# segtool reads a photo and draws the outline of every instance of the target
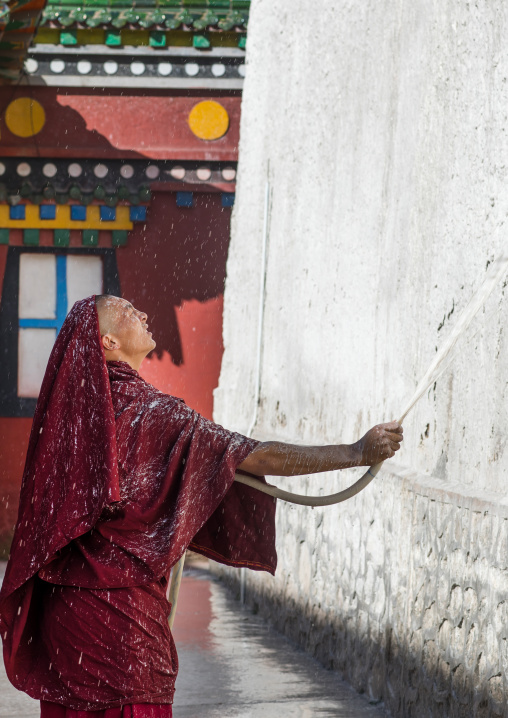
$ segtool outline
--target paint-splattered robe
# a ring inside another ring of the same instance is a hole
[[[258,444],[204,419],[178,399],[158,392],[124,362],[106,363],[100,341],[94,297],[76,303],[60,333],[51,356],[34,419],[20,499],[20,510],[10,559],[0,597],[0,620],[6,669],[12,684],[35,698],[80,710],[99,710],[134,704],[172,704],[178,663],[167,621],[170,606],[165,597],[169,572],[187,547],[227,564],[275,572],[274,523],[275,505],[273,499],[233,482],[235,469]]]

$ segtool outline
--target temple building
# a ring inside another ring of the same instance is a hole
[[[250,0],[145,0],[140,5],[114,0],[28,1],[0,4],[0,352],[3,368],[0,381],[0,549],[7,550],[17,511],[17,499],[33,412],[49,354],[57,333],[73,301],[93,293],[120,294],[148,313],[157,348],[143,366],[142,376],[162,390],[180,397],[209,418],[222,357],[222,302],[237,165],[241,96],[245,72],[245,47]]]

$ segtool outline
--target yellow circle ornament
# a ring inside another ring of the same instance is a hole
[[[221,138],[228,132],[230,121],[229,116],[225,108],[217,102],[213,101],[203,101],[194,106],[189,115],[188,122],[190,128],[194,135],[203,140],[216,140]]]
[[[12,134],[24,138],[33,136],[39,133],[45,125],[46,118],[44,109],[38,101],[28,97],[20,97],[13,101],[9,104],[5,113],[5,121],[8,128]]]

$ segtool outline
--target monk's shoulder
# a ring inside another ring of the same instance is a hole
[[[124,409],[128,408],[132,419],[134,414],[140,419],[150,422],[158,422],[165,423],[170,420],[181,422],[186,422],[194,420],[196,413],[189,407],[185,403],[183,399],[162,392],[149,384],[146,384],[141,391],[137,391],[136,395],[132,395],[128,404]]]

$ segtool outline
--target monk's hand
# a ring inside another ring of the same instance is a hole
[[[392,422],[374,426],[357,442],[353,446],[355,451],[359,457],[359,466],[372,466],[393,457],[398,450],[403,439],[403,428],[399,422]]]

